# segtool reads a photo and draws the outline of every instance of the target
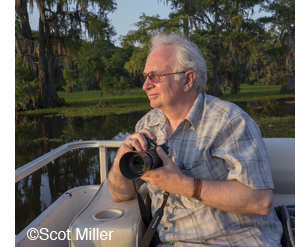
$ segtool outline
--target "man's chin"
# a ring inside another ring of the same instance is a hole
[[[153,108],[159,108],[161,105],[159,103],[150,101],[150,106]]]

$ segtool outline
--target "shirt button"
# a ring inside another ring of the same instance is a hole
[[[169,204],[166,204],[166,207],[169,207]]]
[[[163,227],[163,230],[166,231],[168,230],[168,227],[164,226],[166,227]]]

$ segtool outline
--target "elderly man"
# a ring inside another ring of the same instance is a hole
[[[162,159],[164,166],[147,172],[142,178],[147,184],[152,200],[152,215],[162,205],[164,190],[170,193],[158,231],[163,246],[280,246],[280,241],[282,234],[282,226],[273,209],[272,200],[272,192],[273,186],[266,148],[257,125],[245,112],[235,105],[206,94],[202,92],[206,87],[207,72],[206,63],[196,45],[179,36],[157,34],[152,38],[150,51],[143,74],[143,88],[146,92],[151,104],[154,109],[147,113],[136,125],[136,133],[128,136],[119,149],[110,172],[108,181],[110,193],[116,201],[128,200],[136,195],[132,182],[121,175],[119,168],[119,161],[123,154],[130,151],[134,148],[138,151],[147,150],[146,136],[160,144],[165,143],[169,148],[169,157],[161,148],[157,148],[158,155]]]

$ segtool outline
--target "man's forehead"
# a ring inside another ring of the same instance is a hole
[[[164,72],[161,70],[166,70],[170,68],[171,66],[172,59],[174,58],[174,51],[171,46],[160,46],[156,48],[148,55],[146,62],[144,73],[148,73],[152,71],[155,72]]]
[[[174,48],[171,46],[167,46],[161,45],[163,46],[159,46],[153,50],[150,54],[150,55],[155,56],[166,59],[169,58],[173,57],[175,52],[174,53]]]

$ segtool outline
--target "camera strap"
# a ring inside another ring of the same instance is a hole
[[[161,206],[156,212],[154,216],[151,221],[151,215],[146,206],[139,192],[137,180],[133,180],[133,182],[137,196],[138,200],[139,207],[141,214],[142,219],[147,229],[143,237],[140,247],[149,247],[149,246],[152,241],[152,245],[152,246],[156,246],[153,243],[159,243],[160,241],[158,235],[155,235],[158,226],[163,216],[164,210],[164,208],[167,202],[169,194],[168,192],[164,192],[162,205]]]
[[[167,202],[167,201],[169,194],[168,192],[164,192],[163,201],[161,207],[157,210],[148,227],[147,230],[144,235],[142,241],[140,245],[140,247],[149,247],[150,244],[152,240],[155,235],[157,228],[163,216],[164,212],[164,208]],[[152,246],[154,246],[153,244]]]
[[[133,182],[137,196],[139,207],[142,219],[147,229],[149,225],[149,224],[151,220],[151,215],[149,211],[148,211],[146,206],[139,192],[137,180],[133,180]]]

